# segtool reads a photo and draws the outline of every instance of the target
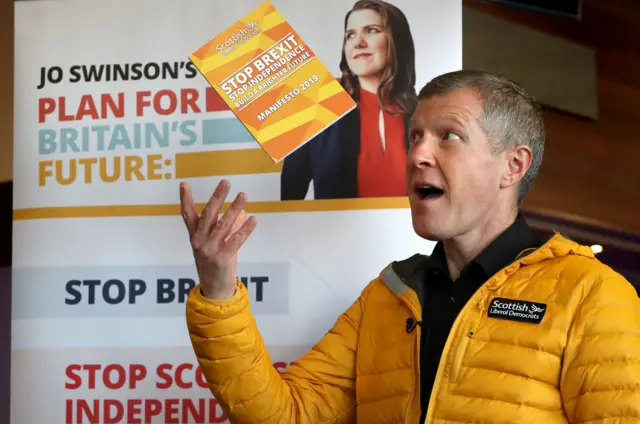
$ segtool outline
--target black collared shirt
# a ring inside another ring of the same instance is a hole
[[[424,422],[436,374],[443,349],[454,321],[461,310],[474,293],[492,276],[515,260],[526,249],[539,247],[524,218],[519,215],[514,223],[473,260],[463,268],[459,278],[453,283],[448,270],[443,244],[437,243],[428,262],[423,289],[419,296],[423,312],[421,346],[421,397],[422,415],[420,423]]]

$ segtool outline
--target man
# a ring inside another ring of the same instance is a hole
[[[199,217],[195,210],[188,185],[182,186],[181,201],[201,284],[190,293],[187,306],[187,321],[194,350],[211,389],[232,422],[237,423],[564,423],[640,423],[640,300],[628,281],[595,259],[592,251],[558,234],[537,245],[517,209],[535,179],[542,160],[545,135],[541,113],[533,98],[519,85],[493,74],[465,70],[442,75],[424,86],[410,129],[411,144],[406,175],[414,229],[421,237],[438,242],[431,257],[419,255],[390,264],[374,279],[322,340],[288,369],[279,374],[271,363],[250,311],[246,288],[234,278],[238,249],[257,225],[254,217],[245,220],[242,210],[247,198],[241,193],[218,222],[217,218],[230,186],[223,180]]]

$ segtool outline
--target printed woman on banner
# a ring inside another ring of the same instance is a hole
[[[306,198],[312,180],[315,199],[361,198],[366,197],[400,197],[406,195],[405,174],[406,153],[408,149],[407,124],[416,104],[415,82],[416,78],[414,42],[406,16],[399,8],[381,0],[358,0],[345,17],[345,31],[340,68],[342,72],[340,82],[357,103],[357,107],[285,159],[281,176],[281,200],[301,200]]]

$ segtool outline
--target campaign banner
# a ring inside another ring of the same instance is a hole
[[[14,287],[13,296],[14,318],[25,319],[68,318],[82,314],[93,316],[170,316],[183,317],[185,313],[185,304],[189,293],[198,280],[196,268],[189,264],[180,265],[104,266],[51,267],[17,268],[13,275]],[[247,288],[256,314],[287,314],[289,309],[289,264],[285,262],[252,263],[243,262],[238,265],[238,277]],[[32,293],[39,293],[35,299]]]
[[[192,423],[227,423],[227,417],[216,399],[212,396],[200,367],[189,348],[168,347],[161,350],[144,348],[68,349],[31,349],[22,351],[12,359],[12,369],[24,378],[12,380],[11,394],[48,392],[48,396],[39,399],[38,409],[27,403],[16,405],[16,410],[12,412],[12,422],[31,423],[99,423],[103,424]],[[274,367],[278,370],[284,370],[305,350],[303,346],[272,346],[269,353]]]
[[[355,107],[355,102],[299,35],[276,9],[270,1],[266,1],[195,52],[190,59],[276,164]]]
[[[204,206],[222,177],[231,183],[230,201],[239,191],[248,194],[247,213],[258,217],[258,225],[239,253],[238,276],[248,289],[252,311],[273,363],[281,370],[322,338],[363,289],[391,261],[430,251],[434,245],[413,233],[404,180],[407,123],[420,88],[433,77],[462,67],[462,1],[441,0],[271,1],[277,9],[357,106],[276,164],[188,57],[264,1],[240,0],[223,4],[206,0],[109,0],[104,2],[66,1],[15,1],[14,194],[11,355],[11,423],[199,423],[226,422],[210,392],[201,383],[185,322],[185,300],[198,279],[186,229],[180,216],[179,183],[189,182],[198,210]]]

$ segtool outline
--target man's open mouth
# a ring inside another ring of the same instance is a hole
[[[436,199],[440,197],[444,194],[443,190],[439,188],[427,185],[418,185],[415,190],[417,194],[421,200],[432,199]]]

